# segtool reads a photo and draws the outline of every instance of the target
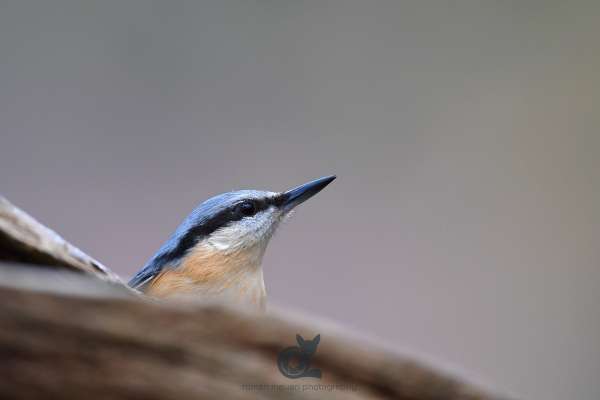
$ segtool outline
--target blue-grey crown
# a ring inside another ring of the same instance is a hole
[[[272,206],[278,207],[284,212],[288,212],[292,209],[317,193],[334,180],[336,176],[332,175],[317,179],[281,193],[252,190],[239,190],[218,195],[207,200],[198,206],[180,225],[171,237],[150,260],[129,282],[130,286],[140,289],[161,271],[163,267],[168,265],[176,267],[187,252],[201,240],[220,228],[255,214]]]
[[[272,205],[278,205],[281,201],[281,197],[273,192],[250,190],[239,190],[218,195],[211,198],[202,203],[193,210],[178,227],[173,234],[147,263],[129,282],[131,287],[139,288],[151,278],[161,271],[165,265],[176,266],[189,250],[195,246],[200,240],[207,237],[218,229],[239,220],[247,215],[244,210],[238,208],[248,202],[252,203],[252,213],[257,213]]]

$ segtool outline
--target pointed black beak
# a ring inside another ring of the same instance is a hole
[[[283,202],[281,207],[283,208],[285,212],[289,212],[293,208],[302,203],[319,192],[336,178],[335,174],[330,176],[324,177],[304,184],[289,190],[283,193]]]

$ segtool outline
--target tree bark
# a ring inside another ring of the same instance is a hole
[[[5,198],[0,195],[0,260],[13,261],[92,274],[101,279],[120,283],[119,277],[99,262],[86,254],[65,240],[55,232],[41,224],[28,214],[11,203]]]
[[[222,304],[187,304],[160,303],[141,297],[121,282],[115,274],[6,201],[0,200],[0,267],[0,398],[5,399],[272,399],[404,399],[408,400],[497,399],[502,398],[453,376],[404,356],[349,337],[329,327],[295,319],[283,311],[263,314],[228,307]],[[290,379],[282,375],[277,364],[278,354],[284,349],[297,345],[296,334],[309,340],[320,334],[320,341],[309,366],[321,370],[322,378]]]

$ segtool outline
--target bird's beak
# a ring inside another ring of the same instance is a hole
[[[335,174],[330,176],[324,177],[304,184],[289,190],[283,193],[283,203],[281,207],[283,208],[284,212],[288,212],[294,208],[319,192],[336,178]]]

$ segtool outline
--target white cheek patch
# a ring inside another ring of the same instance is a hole
[[[233,244],[229,235],[218,235],[207,240],[207,244],[208,244],[216,249],[220,251],[224,251],[230,248]]]
[[[258,245],[265,247],[278,225],[283,216],[279,210],[272,207],[249,218],[244,218],[229,225],[219,229],[212,233],[209,238],[205,239],[206,243],[217,250],[228,252]]]

